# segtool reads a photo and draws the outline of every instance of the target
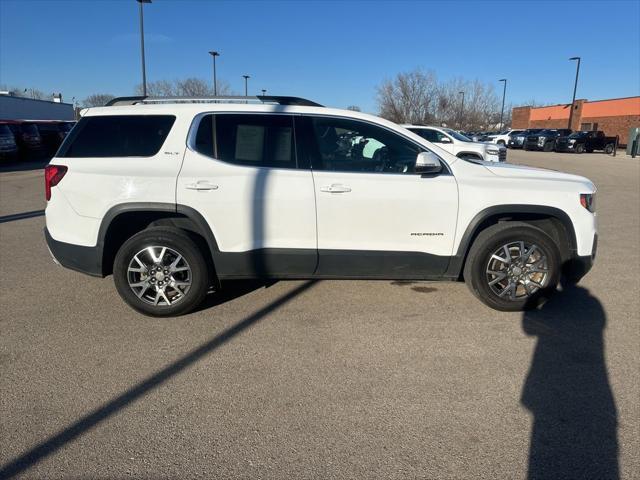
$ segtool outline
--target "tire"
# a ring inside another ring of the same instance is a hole
[[[200,249],[188,233],[181,229],[166,227],[151,227],[138,233],[127,240],[121,247],[115,257],[113,271],[115,286],[122,299],[135,310],[148,316],[161,317],[179,316],[190,312],[202,302],[210,285],[210,273],[207,262]]]
[[[550,142],[546,142],[543,148],[544,153],[545,152],[549,152],[553,151],[554,147],[554,144]]]
[[[606,145],[605,144],[604,153],[608,155],[609,155],[613,154],[614,150],[614,145],[610,143]]]
[[[464,268],[464,279],[473,294],[491,308],[502,311],[520,311],[535,308],[542,304],[555,290],[559,280],[561,271],[560,253],[556,244],[545,232],[538,228],[522,222],[504,222],[488,228],[479,234],[469,251]],[[501,263],[496,257],[510,260]],[[527,273],[527,269],[537,271]],[[531,282],[540,282],[532,285]]]
[[[506,148],[506,144],[503,140],[499,140],[497,143],[497,145],[505,146]]]
[[[585,149],[585,148],[584,144],[578,144],[575,150],[576,152],[576,153],[580,154],[584,153]]]

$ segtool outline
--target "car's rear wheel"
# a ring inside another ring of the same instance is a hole
[[[206,295],[209,285],[209,272],[206,261],[198,246],[187,232],[179,229],[163,227],[154,227],[142,231],[127,240],[119,250],[115,258],[113,272],[116,289],[122,298],[134,309],[144,314],[157,317],[178,316],[189,312],[199,305]]]
[[[611,143],[610,143],[606,145],[604,150],[605,154],[611,155],[614,151],[615,146]]]
[[[560,276],[560,254],[553,240],[542,230],[523,222],[506,222],[491,227],[481,232],[471,247],[464,269],[465,281],[472,292],[487,305],[500,311],[519,311],[537,307],[555,291]]]

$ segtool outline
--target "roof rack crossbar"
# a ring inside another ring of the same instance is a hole
[[[126,97],[117,97],[109,101],[105,106],[116,106],[142,104],[183,103],[246,103],[251,102],[272,103],[289,106],[302,106],[323,107],[320,104],[300,97],[284,96],[180,96],[161,97],[143,96],[128,96]]]

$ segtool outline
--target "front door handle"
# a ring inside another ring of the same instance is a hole
[[[327,185],[320,188],[321,192],[332,193],[344,193],[351,192],[351,188],[348,186],[340,184],[330,184],[332,185]]]
[[[216,190],[219,188],[218,185],[212,184],[211,182],[205,181],[198,181],[198,182],[184,185],[186,189],[202,191],[200,190]]]

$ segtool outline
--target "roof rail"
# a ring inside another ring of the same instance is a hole
[[[300,97],[284,96],[205,96],[201,97],[195,96],[180,96],[162,97],[140,96],[128,96],[126,97],[116,97],[105,104],[105,106],[114,106],[144,104],[181,103],[246,103],[250,102],[271,103],[290,106],[303,106],[324,107],[317,103]]]

